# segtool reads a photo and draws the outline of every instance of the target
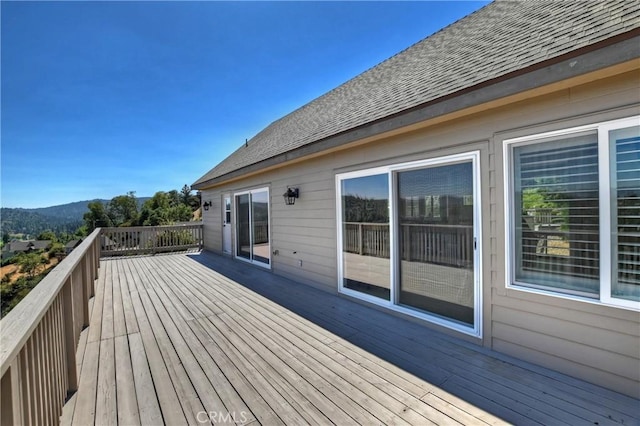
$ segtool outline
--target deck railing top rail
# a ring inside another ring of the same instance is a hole
[[[34,288],[30,292],[23,300],[0,321],[0,375],[4,375],[10,364],[43,318],[73,272],[85,258],[88,252],[94,248],[94,244],[100,233],[99,227],[91,233],[85,240],[64,259]]]

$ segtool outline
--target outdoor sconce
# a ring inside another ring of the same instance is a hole
[[[300,197],[299,196],[299,189],[297,188],[287,188],[287,190],[283,195],[285,202],[286,205],[294,205],[295,203],[295,199]]]
[[[212,206],[212,202],[210,201],[203,203],[203,207],[205,211],[208,211],[210,206]]]

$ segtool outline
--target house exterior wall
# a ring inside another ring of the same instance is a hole
[[[267,186],[270,191],[271,238],[272,272],[334,292],[338,292],[336,212],[336,174],[405,162],[475,151],[480,152],[481,190],[483,332],[481,337],[460,336],[496,350],[640,398],[640,313],[633,310],[510,288],[506,286],[505,225],[505,192],[503,162],[503,140],[511,138],[640,114],[638,72],[634,71],[601,79],[471,115],[317,157],[203,191],[201,198],[214,204],[203,216],[205,233],[205,248],[218,253],[222,251],[222,194]],[[285,206],[282,195],[288,186],[300,188],[300,197],[293,206]],[[447,333],[459,334],[426,322],[425,326],[438,328]]]

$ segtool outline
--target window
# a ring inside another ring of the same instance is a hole
[[[640,299],[640,119],[637,117],[505,141],[505,158],[508,175],[507,207],[509,256],[508,265],[509,285],[513,285],[596,299],[606,303],[638,308]]]
[[[480,235],[480,220],[478,152],[463,154],[337,175],[339,276],[341,292],[356,297],[473,335],[481,334],[480,255],[475,243]]]
[[[387,174],[375,174],[342,180],[340,190],[341,194],[342,214],[343,256],[342,260],[343,280],[343,287],[371,296],[390,301],[390,275],[389,252],[390,247],[389,230],[389,186]]]

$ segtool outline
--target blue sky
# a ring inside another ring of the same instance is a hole
[[[1,6],[1,206],[6,207],[41,207],[96,198],[110,198],[134,190],[138,196],[149,196],[160,190],[178,189],[194,181],[270,123],[487,3],[485,2],[2,2]]]

